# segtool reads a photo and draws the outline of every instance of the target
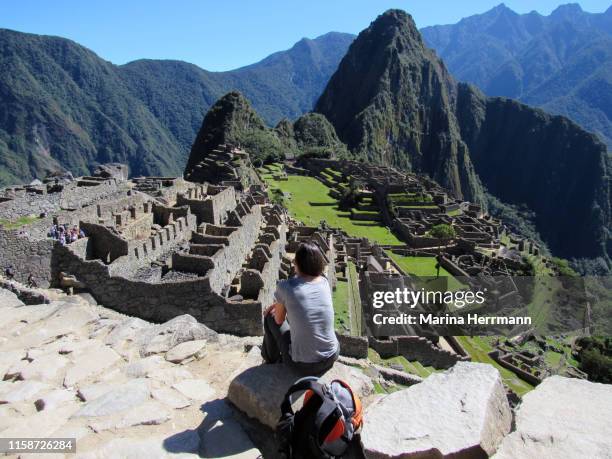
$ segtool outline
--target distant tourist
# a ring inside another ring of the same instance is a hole
[[[58,235],[58,228],[56,224],[53,224],[48,233],[48,237],[50,237],[54,239],[57,239]]]
[[[274,303],[264,310],[264,337],[262,349],[262,356],[267,363],[282,363],[304,375],[321,375],[332,367],[339,354],[339,347],[334,328],[334,313],[331,290],[328,280],[322,275],[325,267],[325,260],[318,246],[312,243],[302,243],[297,250],[294,261],[297,276],[278,282]]]
[[[70,242],[74,242],[77,241],[79,235],[77,226],[75,225],[70,232]]]
[[[5,275],[8,280],[13,280],[14,278],[14,271],[12,265],[10,265],[6,267],[5,271]]]
[[[36,288],[37,286],[37,284],[33,275],[30,273],[27,280],[27,286],[30,288]]]

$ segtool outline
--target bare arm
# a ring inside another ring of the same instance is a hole
[[[275,320],[278,325],[282,324],[286,318],[286,310],[285,306],[281,303],[276,303],[274,306],[273,312]]]

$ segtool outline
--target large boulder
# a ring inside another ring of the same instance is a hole
[[[364,412],[364,426],[361,437],[366,457],[378,459],[389,458],[463,458],[486,457],[494,453],[505,435],[510,431],[512,416],[500,375],[497,369],[487,364],[460,362],[446,372],[433,374],[420,383],[403,390],[386,395],[370,405]]]
[[[218,337],[217,333],[198,321],[192,316],[185,314],[174,318],[162,324],[147,328],[143,328],[137,339],[140,349],[140,355],[144,357],[155,354],[165,353],[176,346],[187,341],[201,340],[205,340],[209,342],[214,342],[218,341]]]
[[[248,368],[233,379],[229,387],[228,398],[234,405],[249,416],[274,429],[280,416],[280,406],[285,394],[290,386],[302,376],[296,374],[283,365],[277,364],[266,364]],[[352,389],[361,397],[365,397],[373,392],[373,385],[369,378],[357,369],[336,362],[331,370],[322,377],[323,381],[329,382],[333,379],[341,379],[351,385]]]
[[[104,178],[108,179],[113,178],[120,182],[127,181],[129,173],[127,165],[118,163],[108,163],[106,164],[101,164],[96,167],[92,175],[96,177]]]
[[[591,458],[612,458],[612,385],[592,383],[587,381],[556,376],[552,376],[544,380],[536,389],[525,395],[516,416],[516,430],[504,439],[495,458],[499,459],[546,458],[568,458],[572,457]]]

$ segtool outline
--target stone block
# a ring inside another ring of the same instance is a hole
[[[503,438],[510,430],[512,416],[498,369],[486,364],[460,362],[446,372],[432,374],[422,382],[403,390],[389,394],[372,403],[364,412],[365,422],[361,437],[366,457],[380,459],[389,458],[463,458],[486,457],[494,453]]]
[[[72,416],[76,417],[88,417],[105,416],[124,411],[140,405],[150,398],[150,383],[145,379],[134,379],[122,385],[119,385],[100,396],[84,404],[81,409]]]
[[[566,458],[572,457],[593,458],[612,457],[612,385],[593,383],[588,381],[557,376],[553,376],[546,379],[532,391],[525,395],[516,414],[516,430],[504,439],[495,457],[497,459]]]
[[[234,378],[229,387],[228,398],[236,407],[248,415],[271,428],[275,428],[277,422],[280,415],[280,406],[285,394],[288,389],[300,376],[289,370],[286,366],[278,364],[265,364],[249,368]],[[333,368],[324,375],[321,380],[328,382],[334,379],[341,379],[349,384],[360,397],[365,397],[373,392],[373,385],[369,378],[357,369],[336,362]]]
[[[181,343],[169,350],[166,354],[166,360],[173,363],[180,363],[192,357],[198,359],[202,357],[205,353],[206,340],[195,340]]]

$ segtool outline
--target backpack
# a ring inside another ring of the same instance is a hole
[[[278,422],[276,430],[280,456],[287,459],[318,458],[328,459],[340,457],[346,452],[354,436],[362,426],[362,407],[360,399],[355,395],[348,384],[337,379],[328,384],[322,383],[315,377],[305,377],[297,381],[288,389],[281,406],[281,416]],[[305,392],[302,408],[294,414],[292,406],[292,395]]]

